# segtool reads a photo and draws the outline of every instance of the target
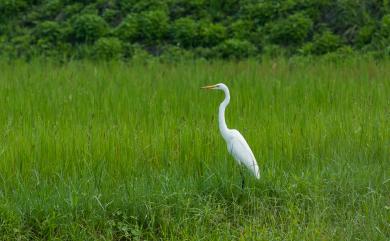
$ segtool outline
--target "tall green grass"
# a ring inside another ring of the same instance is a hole
[[[119,239],[148,240],[388,240],[390,236],[390,63],[356,59],[341,63],[278,60],[259,63],[249,61],[236,63],[230,62],[167,64],[140,64],[75,62],[59,65],[38,61],[27,64],[22,62],[0,63],[0,240],[21,239],[94,240]],[[226,114],[228,126],[240,130],[252,148],[261,169],[261,178],[258,182],[246,172],[247,188],[241,191],[239,169],[228,153],[217,126],[217,108],[224,95],[216,91],[201,91],[201,85],[225,82],[230,88],[232,98]]]

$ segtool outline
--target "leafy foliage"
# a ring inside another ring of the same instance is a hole
[[[390,38],[390,1],[379,1],[347,0],[342,1],[320,0],[278,0],[264,1],[246,0],[242,1],[234,0],[223,1],[217,0],[145,0],[87,0],[79,1],[69,0],[35,1],[17,0],[0,0],[0,49],[2,54],[7,56],[24,57],[41,54],[46,55],[47,51],[60,53],[65,50],[67,56],[79,58],[89,57],[96,47],[95,42],[103,37],[101,45],[113,36],[121,42],[122,57],[130,58],[133,46],[137,46],[150,54],[160,56],[165,51],[181,52],[168,46],[175,46],[191,52],[197,56],[212,58],[228,58],[232,56],[241,58],[256,49],[256,55],[280,56],[278,55],[311,54],[320,55],[335,51],[343,44],[357,51],[365,52],[370,51],[382,53],[388,49]],[[241,53],[243,46],[250,48]],[[232,52],[227,51],[228,46],[233,47]]]
[[[231,36],[237,39],[243,39],[241,40],[249,39],[254,29],[254,26],[252,21],[244,20],[240,19],[231,23],[230,28]]]
[[[103,37],[96,41],[94,45],[94,57],[98,59],[107,59],[105,60],[114,59],[119,59],[122,55],[123,46],[121,41],[117,38],[113,37]]]
[[[152,11],[144,12],[139,15],[138,24],[139,28],[140,40],[144,40],[150,42],[148,43],[153,42],[159,40],[165,36],[168,30],[168,22],[169,20],[167,15],[164,11],[158,10],[154,11]]]
[[[381,24],[381,34],[382,36],[387,38],[390,37],[390,14],[385,15],[382,19]]]
[[[174,41],[181,46],[186,47],[191,47],[195,45],[199,37],[199,33],[198,29],[199,27],[196,21],[190,18],[186,17],[185,18],[181,18],[176,20],[172,25],[172,30],[171,30]]]
[[[93,14],[83,14],[85,15],[76,16],[72,24],[73,28],[73,34],[76,39],[77,40],[83,42],[93,42],[106,33],[108,29],[108,26],[104,19],[97,15]]]
[[[63,37],[63,30],[60,25],[60,24],[54,21],[44,21],[36,26],[34,30],[34,36],[38,39],[43,39],[53,44],[55,44],[61,41]]]
[[[222,24],[214,23],[213,23],[209,21],[203,21],[200,23],[199,30],[199,36],[200,40],[199,41],[201,46],[207,47],[211,47],[214,46],[222,41],[226,38],[227,33],[226,29]]]
[[[225,58],[229,58],[240,59],[252,56],[254,56],[256,52],[256,48],[253,44],[246,40],[231,39],[227,39],[222,43],[217,46],[215,50],[217,51],[219,56]]]
[[[309,33],[311,29],[313,24],[311,19],[305,16],[301,13],[297,13],[286,18],[278,20],[275,24],[271,22],[269,28],[270,28],[269,32],[271,41],[278,44],[284,45],[299,44],[303,42]]]
[[[128,41],[131,42],[135,40],[138,36],[138,25],[137,16],[133,14],[129,14],[114,31],[114,32],[116,36],[124,41]]]
[[[324,54],[335,51],[336,50],[342,45],[342,42],[340,37],[339,37],[328,30],[323,33],[314,37],[314,41],[305,46],[305,51],[308,53],[316,54],[317,55]]]
[[[0,18],[3,17],[12,17],[13,15],[18,13],[25,9],[27,6],[27,2],[24,0],[0,0]]]

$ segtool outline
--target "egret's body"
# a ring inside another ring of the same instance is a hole
[[[255,158],[249,146],[244,138],[239,131],[233,129],[229,129],[226,124],[225,117],[225,110],[230,101],[230,93],[228,87],[221,83],[216,85],[201,87],[207,89],[212,89],[221,90],[225,93],[225,97],[224,101],[220,104],[219,109],[219,128],[222,136],[226,142],[228,151],[234,158],[238,163],[239,165],[243,165],[249,169],[258,180],[260,177],[260,172]],[[244,178],[243,181],[242,185],[244,185]]]

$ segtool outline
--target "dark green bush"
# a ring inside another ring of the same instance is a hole
[[[243,1],[239,0],[225,0],[221,1],[215,1],[213,2],[218,2],[218,4],[216,4],[217,9],[222,12],[224,16],[229,15],[234,15],[238,12],[240,11],[241,7]]]
[[[158,41],[159,40],[165,36],[168,30],[168,23],[169,19],[165,11],[157,10],[155,11],[151,11],[143,12],[138,16],[138,20],[139,32],[140,40],[143,40],[149,43]]]
[[[214,48],[219,57],[225,58],[229,58],[240,59],[245,58],[256,55],[256,48],[253,44],[246,40],[232,39],[228,39]]]
[[[107,60],[112,59],[117,59],[121,58],[123,50],[123,46],[121,41],[117,38],[113,37],[104,37],[97,40],[94,45],[94,57],[97,59],[103,59]]]
[[[151,62],[153,62],[153,56],[148,52],[140,45],[139,44],[135,44],[131,46],[132,50],[132,55],[131,57],[132,61],[136,62],[137,63],[141,63],[145,64]]]
[[[381,35],[386,38],[389,37],[390,37],[390,14],[388,14],[384,16],[383,17],[381,21]]]
[[[170,15],[172,19],[176,19],[185,17],[200,18],[203,16],[207,15],[207,11],[206,10],[207,6],[207,2],[204,0],[174,0],[168,2],[169,6],[169,15]]]
[[[139,37],[138,17],[137,15],[133,14],[129,14],[114,31],[115,36],[116,36],[124,41],[129,41],[131,42],[135,40]]]
[[[124,58],[130,58],[137,52],[137,56],[163,55],[168,56],[182,55],[177,48],[181,48],[203,58],[243,58],[240,56],[251,56],[255,45],[255,53],[270,56],[291,56],[298,53],[320,55],[334,52],[328,56],[339,55],[340,48],[344,49],[343,53],[348,54],[350,48],[354,50],[377,55],[386,55],[390,50],[390,5],[388,0],[384,1],[345,0],[339,1],[317,0],[225,0],[79,0],[0,0],[0,20],[1,54],[13,56],[34,56],[34,54],[72,56],[76,58],[93,57],[98,58],[94,54],[95,49],[109,49],[120,41]]]
[[[236,39],[242,39],[242,40],[250,38],[251,34],[254,30],[253,22],[251,21],[239,19],[231,24],[230,27],[229,32],[230,32],[232,37]]]
[[[36,54],[40,56],[50,57],[54,58],[61,59],[61,58],[66,59],[72,56],[72,46],[68,43],[62,43],[64,42],[59,43],[54,46],[53,45],[53,44],[49,42],[44,39],[39,39],[36,43],[36,48],[34,48]]]
[[[358,47],[362,47],[365,45],[370,43],[375,32],[376,28],[374,25],[366,25],[359,29],[358,33],[357,34],[355,42],[358,46]]]
[[[119,12],[117,10],[111,9],[105,9],[102,16],[107,23],[115,23],[119,16]]]
[[[297,45],[302,44],[312,28],[313,24],[312,20],[304,15],[303,13],[296,13],[284,19],[281,19],[275,22],[271,23],[266,27],[270,29],[269,30],[270,40],[275,43],[287,46],[290,45]]]
[[[269,21],[273,19],[277,18],[280,12],[280,3],[277,3],[273,1],[247,1],[246,3],[244,2],[241,10],[241,14],[247,19],[253,21],[255,25],[259,26],[263,25]]]
[[[99,4],[94,3],[93,4],[85,5],[84,6],[80,13],[80,15],[84,15],[88,14],[92,15],[96,15],[100,17],[101,15],[100,11],[96,8],[98,7],[97,5]]]
[[[49,0],[44,2],[43,11],[45,16],[56,16],[61,12],[64,2],[60,0]]]
[[[121,11],[126,14],[129,13],[140,13],[146,11],[157,11],[155,10],[167,11],[168,9],[167,5],[167,1],[161,0],[119,0],[118,3]]]
[[[345,61],[349,58],[353,58],[355,55],[355,53],[351,47],[347,46],[344,46],[339,48],[335,51],[324,54],[320,60],[322,62],[340,63]]]
[[[336,35],[329,31],[325,31],[320,35],[316,35],[314,38],[313,42],[308,44],[304,47],[304,52],[310,54],[314,54],[319,55],[324,54],[335,51],[340,47],[342,46],[342,41],[340,37],[341,36]]]
[[[349,42],[353,42],[356,37],[358,28],[368,24],[371,19],[370,13],[371,9],[370,1],[360,0],[344,0],[342,1],[327,1],[326,0],[327,4],[324,9],[323,19],[326,19],[327,26],[332,32],[342,36],[345,41]],[[373,11],[376,12],[375,8]]]
[[[9,40],[4,52],[7,53],[10,58],[29,58],[35,54],[35,49],[31,48],[32,42],[31,36],[27,34],[20,34],[15,36]]]
[[[162,38],[167,34],[168,28],[168,23],[169,19],[165,12],[161,11],[148,11],[140,14],[129,14],[115,30],[114,32],[116,36],[125,41],[133,41],[138,40],[149,44],[157,41]]]
[[[221,24],[217,23],[213,23],[209,21],[202,21],[201,23],[200,21],[199,37],[199,41],[201,46],[207,47],[211,47],[216,45],[223,41],[227,36],[227,32],[225,27]]]
[[[159,11],[168,12],[168,8],[167,3],[169,1],[159,0],[138,0],[136,4],[132,7],[132,11],[136,12],[151,11]]]
[[[370,36],[370,40],[368,44],[362,48],[365,51],[373,52],[375,56],[381,58],[388,55],[385,53],[388,53],[390,49],[390,14],[388,14],[383,16],[380,22],[379,28]]]
[[[83,42],[89,42],[87,43],[93,42],[105,34],[108,30],[108,26],[104,19],[99,16],[92,14],[82,14],[84,15],[77,16],[72,23],[73,30],[73,34],[76,39],[77,40]]]
[[[37,39],[43,39],[47,41],[52,44],[55,44],[62,40],[63,36],[63,30],[59,24],[57,22],[53,21],[44,21],[36,26],[34,30],[34,37]]]
[[[198,32],[198,26],[196,21],[190,18],[186,17],[187,18],[181,18],[175,21],[172,26],[171,33],[175,43],[181,45],[179,46],[188,47],[193,47],[197,41],[199,33]]]
[[[23,0],[0,0],[0,19],[9,16],[15,16],[20,12],[26,8],[28,6],[27,1]]]
[[[63,15],[64,13],[65,17],[69,17],[73,15],[78,14],[83,8],[84,7],[82,3],[76,2],[77,3],[67,5],[63,10]]]
[[[191,52],[176,46],[167,45],[169,46],[163,46],[163,51],[159,58],[162,62],[174,63],[175,62],[190,60],[194,58],[194,54]]]

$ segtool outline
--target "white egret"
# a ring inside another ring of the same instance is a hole
[[[219,126],[220,132],[222,136],[226,142],[228,151],[234,158],[238,163],[241,166],[242,164],[248,168],[253,174],[257,179],[260,179],[260,173],[258,165],[252,151],[244,138],[240,132],[234,129],[229,129],[225,121],[225,111],[226,107],[229,103],[230,99],[230,93],[228,88],[224,83],[219,83],[219,84],[202,87],[200,87],[204,89],[217,90],[221,90],[225,93],[225,97],[224,101],[220,104],[219,109]],[[241,171],[241,167],[240,168],[240,172],[242,180],[242,188],[244,188],[244,177]]]

